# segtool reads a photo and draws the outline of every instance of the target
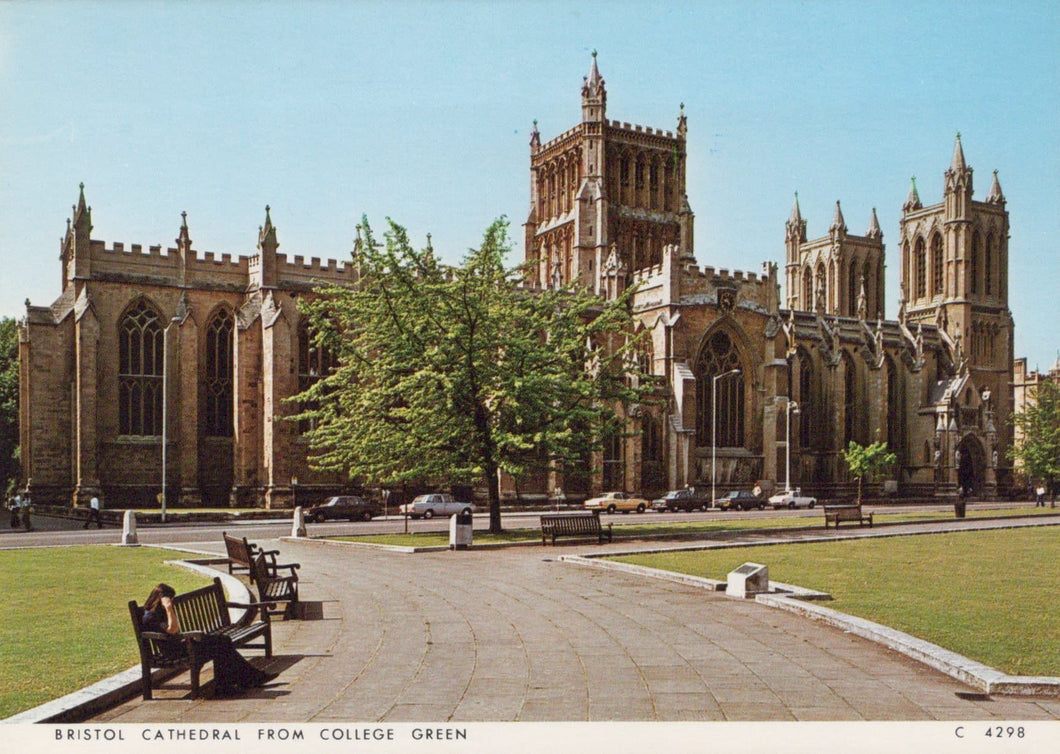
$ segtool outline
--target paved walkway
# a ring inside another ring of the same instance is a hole
[[[284,559],[302,562],[302,595],[317,615],[275,624],[276,655],[268,667],[282,672],[276,684],[237,699],[190,699],[187,674],[165,683],[150,703],[136,698],[98,716],[94,721],[119,723],[431,721],[919,720],[1060,719],[1060,699],[961,698],[974,689],[885,648],[814,621],[690,586],[558,562],[557,555],[635,549],[628,541],[608,546],[521,547],[409,555],[363,548],[282,541]],[[839,532],[878,535],[899,533],[897,526]],[[935,528],[992,525],[965,519]],[[640,542],[655,549],[676,543]]]

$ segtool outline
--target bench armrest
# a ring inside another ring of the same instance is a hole
[[[252,609],[273,606],[279,603],[272,601],[266,601],[264,602],[252,602],[248,603],[226,602],[226,607],[233,607],[247,609]]]
[[[141,639],[148,639],[157,641],[161,641],[180,638],[180,634],[171,634],[160,632],[142,631],[140,634]]]

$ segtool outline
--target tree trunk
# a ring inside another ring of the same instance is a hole
[[[500,482],[498,474],[498,466],[490,460],[486,465],[485,475],[487,484],[489,504],[489,533],[498,534],[503,531],[501,519],[500,502]]]

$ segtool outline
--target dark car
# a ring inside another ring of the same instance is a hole
[[[719,508],[727,510],[734,510],[738,509],[746,511],[753,509],[763,510],[766,505],[766,500],[750,491],[742,490],[736,490],[730,492],[714,501],[714,505]]]
[[[681,511],[690,512],[696,510],[704,510],[710,508],[710,496],[700,494],[693,488],[686,488],[667,492],[663,497],[652,501],[652,509],[658,511]]]
[[[366,521],[379,514],[381,510],[379,506],[358,496],[334,496],[327,499],[322,505],[311,508],[306,512],[306,520],[314,522],[321,522],[334,519],[362,520]]]

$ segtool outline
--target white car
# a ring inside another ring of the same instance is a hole
[[[463,513],[470,514],[474,512],[474,506],[470,503],[457,501],[451,494],[436,493],[417,496],[412,502],[400,506],[399,511],[403,514],[415,519],[422,518],[427,519],[442,515],[447,516]]]
[[[803,507],[810,508],[814,508],[817,502],[816,498],[808,496],[802,496],[800,488],[792,490],[787,490],[778,494],[774,495],[769,498],[769,502],[774,509],[787,508],[798,508]]]

